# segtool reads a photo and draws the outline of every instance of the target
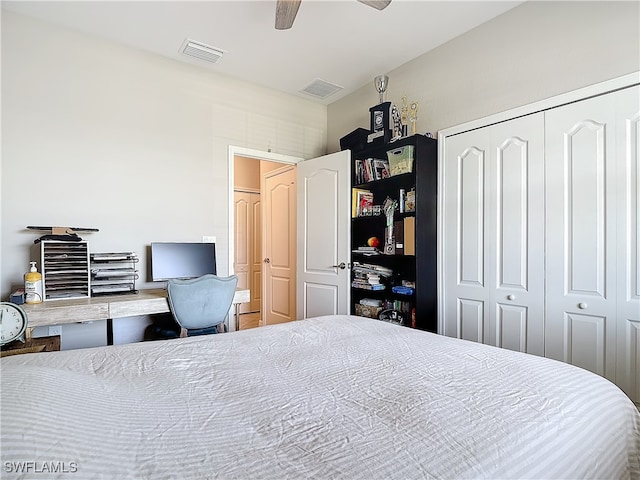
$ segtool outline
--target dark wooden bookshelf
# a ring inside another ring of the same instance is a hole
[[[386,302],[389,307],[402,306],[406,318],[405,325],[433,332],[437,332],[437,232],[436,212],[437,206],[437,140],[421,135],[414,135],[386,144],[379,144],[352,151],[352,189],[361,189],[373,192],[373,205],[381,205],[387,197],[400,202],[400,191],[408,192],[415,188],[415,211],[401,213],[397,207],[394,213],[394,222],[404,222],[404,218],[415,218],[415,255],[384,253],[386,218],[383,212],[379,215],[352,217],[351,234],[352,262],[351,313],[356,314],[356,305],[364,298],[378,299]],[[358,174],[357,162],[369,158],[387,160],[387,151],[393,151],[405,146],[413,146],[413,167],[411,172],[374,180],[362,181],[362,173]],[[378,266],[393,270],[391,277],[381,277],[381,281],[385,286],[385,290],[367,290],[353,286],[358,263]],[[380,249],[384,252],[375,256],[357,252],[358,247],[366,246],[369,237],[376,237],[381,241]],[[402,280],[413,283],[415,289],[413,294],[393,293],[392,287],[402,284]],[[412,323],[412,311],[416,313]],[[398,245],[404,245],[405,238]]]

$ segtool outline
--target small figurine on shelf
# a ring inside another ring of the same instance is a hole
[[[413,133],[411,134],[416,134],[416,122],[418,118],[417,113],[418,115],[418,102],[413,102],[411,103],[410,108],[411,113],[410,114],[410,119],[412,127],[411,132]]]
[[[391,113],[391,117],[393,129],[391,141],[397,140],[403,137],[403,127],[400,112],[395,104],[392,104]]]
[[[401,117],[400,115],[401,120],[402,130],[402,137],[406,137],[408,134],[408,108],[407,99],[406,95],[403,95],[402,98]]]
[[[415,197],[416,193],[415,191],[415,187],[413,187],[410,191],[406,192],[405,203],[405,212],[415,212]]]

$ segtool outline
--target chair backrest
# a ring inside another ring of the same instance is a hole
[[[167,288],[169,305],[176,322],[183,328],[190,330],[211,327],[223,323],[231,307],[238,280],[237,276],[219,277],[210,273],[197,278],[185,280],[172,279],[168,281]]]

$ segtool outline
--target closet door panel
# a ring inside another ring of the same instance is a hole
[[[247,289],[251,287],[251,280],[250,276],[251,266],[251,239],[253,223],[250,205],[250,194],[246,192],[234,191],[234,211],[235,237],[234,253],[235,257],[234,262],[234,270],[235,274],[238,278],[238,289]],[[240,313],[245,313],[249,311],[248,304],[240,304]]]
[[[616,114],[617,120],[616,129],[617,135],[616,142],[618,162],[618,226],[617,235],[619,247],[617,251],[618,255],[618,329],[616,383],[635,401],[640,403],[640,210],[640,87],[636,86],[616,93]]]
[[[598,316],[567,313],[565,315],[565,326],[566,330],[565,335],[566,340],[564,361],[588,370],[603,376],[606,374],[605,355],[607,353],[606,342],[606,332],[607,318]]]
[[[525,290],[527,286],[527,232],[528,228],[527,193],[527,161],[526,142],[518,138],[511,137],[502,145],[497,148],[497,207],[496,211],[497,219],[497,286]]]
[[[262,223],[261,200],[260,193],[250,193],[251,224],[252,226],[251,230],[252,236],[251,244],[252,250],[251,254],[250,281],[250,302],[247,307],[250,312],[259,312],[261,308],[262,274]]]
[[[483,236],[485,219],[484,204],[484,184],[485,152],[473,147],[465,150],[458,159],[458,207],[457,218],[459,226],[458,233],[458,284],[463,285],[483,287],[485,282],[484,275],[484,241]]]
[[[471,341],[482,343],[485,329],[485,302],[480,300],[472,299],[458,298],[458,322],[457,329],[459,338]]]
[[[445,261],[443,265],[445,276],[444,308],[445,328],[444,335],[484,342],[487,296],[485,270],[486,261],[485,236],[485,176],[488,141],[482,131],[473,131],[453,137],[447,140],[445,152],[445,190],[443,194],[445,198]]]
[[[547,219],[547,295],[545,348],[547,356],[587,368],[614,381],[615,375],[616,296],[616,238],[615,234],[616,204],[614,129],[615,125],[614,109],[610,95],[579,102],[548,111],[545,116]]]
[[[525,306],[521,306],[498,304],[497,309],[497,342],[500,347],[523,352],[527,351],[529,340],[528,330],[529,316],[528,308]],[[535,318],[530,321],[536,321]]]
[[[492,198],[488,202],[493,208],[491,224],[493,238],[487,241],[495,246],[494,263],[491,268],[495,273],[492,288],[492,311],[496,313],[491,316],[492,327],[495,331],[495,345],[529,353],[544,355],[544,210],[543,114],[534,114],[491,127],[492,174],[493,178],[491,192]]]

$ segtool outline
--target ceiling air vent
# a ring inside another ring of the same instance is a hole
[[[214,63],[224,55],[224,51],[193,40],[187,39],[183,44],[180,51],[185,55],[193,57],[212,63]]]
[[[343,87],[330,83],[320,79],[317,79],[299,92],[301,92],[319,98],[323,99],[335,93],[343,88]]]

